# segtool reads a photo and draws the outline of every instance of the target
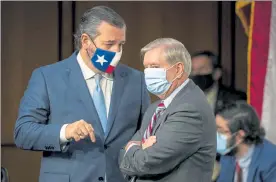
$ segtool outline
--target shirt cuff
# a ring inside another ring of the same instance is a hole
[[[65,130],[68,124],[64,124],[61,129],[60,132],[60,144],[62,145],[67,143],[71,141],[69,140],[67,140],[65,136],[66,136],[65,132],[66,134]]]

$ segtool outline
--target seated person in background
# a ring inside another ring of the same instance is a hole
[[[237,101],[237,102],[230,104],[221,110],[216,116],[217,132],[217,152],[221,154],[220,166],[221,168],[217,182],[276,182],[276,146],[274,145],[264,138],[265,133],[263,128],[260,125],[260,121],[254,109],[244,101]]]
[[[209,51],[202,51],[195,53],[192,57],[192,70],[191,77],[194,82],[203,90],[206,95],[207,99],[209,103],[213,109],[215,114],[224,104],[230,101],[242,100],[246,100],[246,95],[244,92],[238,91],[234,89],[226,87],[218,82],[222,78],[222,69],[218,62],[217,56],[213,53]]]

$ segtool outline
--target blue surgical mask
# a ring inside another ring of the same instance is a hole
[[[217,132],[217,153],[221,154],[222,155],[226,155],[224,154],[228,153],[227,146],[227,138],[226,136],[222,134]]]
[[[145,80],[147,87],[148,91],[155,95],[162,95],[166,93],[169,89],[171,85],[173,82],[177,77],[170,82],[166,79],[167,71],[168,70],[174,66],[174,65],[167,69],[161,68],[147,68],[144,70],[145,76]]]
[[[227,138],[227,136],[218,132],[217,133],[217,153],[222,154],[220,155],[225,155],[235,148],[238,145],[236,144],[232,146],[228,147]]]

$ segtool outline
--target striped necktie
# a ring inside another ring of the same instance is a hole
[[[165,109],[165,106],[163,102],[164,101],[160,102],[156,109],[156,110],[153,115],[149,124],[144,134],[142,139],[142,143],[144,143],[146,139],[148,139],[152,134],[153,128],[156,123],[157,120],[161,114]]]

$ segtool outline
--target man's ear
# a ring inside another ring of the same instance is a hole
[[[244,130],[239,130],[237,134],[239,136],[239,140],[242,141],[245,136],[245,134]],[[238,142],[239,142],[239,141],[238,140]]]
[[[222,69],[220,68],[215,68],[213,72],[213,78],[216,82],[217,81],[222,77]]]
[[[90,47],[92,43],[89,37],[89,36],[85,33],[81,35],[81,47],[85,49],[85,50],[89,48]]]
[[[241,137],[245,137],[245,131],[243,130],[239,130],[238,133]]]
[[[181,77],[184,73],[185,72],[184,69],[185,69],[183,64],[182,63],[178,63],[177,68],[177,75],[179,75],[178,78],[182,78]]]

